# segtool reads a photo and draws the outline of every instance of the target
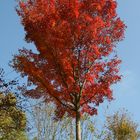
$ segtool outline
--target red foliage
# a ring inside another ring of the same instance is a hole
[[[28,76],[29,81],[36,85],[37,89],[33,90],[30,96],[34,97],[39,96],[37,92],[40,90],[40,97],[43,96],[46,100],[51,100],[56,104],[58,117],[61,117],[67,111],[71,116],[75,116],[75,112],[77,109],[82,113],[86,112],[92,115],[96,113],[96,106],[103,102],[104,98],[112,99],[112,91],[110,86],[120,80],[120,77],[118,73],[118,65],[121,61],[117,58],[110,55],[114,52],[115,44],[123,39],[124,35],[125,26],[116,13],[117,4],[115,0],[47,0],[29,0],[26,2],[20,2],[17,11],[20,17],[26,32],[26,41],[34,43],[38,52],[39,53],[33,53],[32,51],[25,49],[20,50],[18,55],[15,55],[13,62],[13,67],[22,74]]]

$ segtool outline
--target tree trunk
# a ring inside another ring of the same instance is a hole
[[[76,140],[81,140],[81,129],[80,118],[80,114],[78,110],[76,113]]]

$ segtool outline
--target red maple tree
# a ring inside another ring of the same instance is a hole
[[[29,91],[28,95],[34,98],[44,97],[45,101],[51,101],[55,103],[57,109],[56,112],[57,117],[60,118],[67,112],[72,117],[76,118],[76,139],[81,140],[80,123],[80,118],[83,113],[87,113],[91,115],[96,114],[96,107],[106,99],[112,100],[112,94],[111,85],[120,80],[118,64],[121,62],[114,53],[116,43],[122,40],[124,36],[125,24],[121,21],[116,12],[117,2],[114,0],[28,0],[25,2],[20,2],[17,10],[18,14],[21,18],[22,23],[26,32],[26,36],[25,38],[27,42],[33,42],[37,50],[37,53],[24,48],[19,50],[19,54],[15,55],[12,66],[24,76],[28,76],[28,80],[34,84],[36,88]]]

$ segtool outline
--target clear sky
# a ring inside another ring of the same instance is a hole
[[[125,23],[127,26],[125,37],[124,41],[118,44],[118,54],[119,56],[122,60],[121,69],[121,73],[123,76],[122,81],[114,87],[114,95],[116,99],[109,104],[109,108],[110,112],[113,112],[123,107],[133,114],[133,119],[140,123],[140,109],[139,111],[140,105],[140,46],[139,48],[140,42],[140,10],[139,6],[140,4],[140,0],[117,0],[118,2],[118,13],[121,18]],[[12,71],[12,70],[8,65],[8,64],[11,59],[13,54],[17,52],[18,48],[23,48],[21,47],[27,46],[24,40],[24,32],[23,28],[20,23],[19,18],[16,13],[15,10],[16,3],[15,0],[0,0],[0,67],[3,67],[8,74],[7,77],[9,77],[14,74],[12,73],[8,73]],[[104,108],[105,108],[103,104],[100,108],[99,115],[102,115]],[[28,45],[29,46],[31,47],[33,45]],[[13,75],[16,76],[16,74]]]

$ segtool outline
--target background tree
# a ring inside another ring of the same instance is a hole
[[[9,93],[10,94],[5,95],[2,93],[0,93],[0,140],[16,140],[14,139],[21,140],[27,140],[27,138],[25,134],[26,124],[26,118],[25,113],[21,110],[17,108],[16,103],[17,102],[16,98],[13,94]]]
[[[27,42],[34,42],[37,52],[26,49],[19,50],[19,54],[14,57],[12,66],[23,76],[27,75],[30,82],[37,87],[32,90],[30,90],[28,95],[34,98],[44,97],[44,102],[51,101],[57,106],[56,116],[61,119],[66,112],[71,116],[76,119],[76,139],[81,140],[80,117],[85,113],[92,115],[97,113],[96,107],[106,98],[110,100],[113,98],[110,86],[120,80],[120,76],[118,74],[118,65],[120,62],[116,55],[109,55],[114,52],[115,44],[123,39],[125,26],[117,15],[116,10],[117,4],[115,0],[99,0],[101,1],[93,0],[42,0],[29,0],[25,2],[20,1],[17,11],[26,32],[26,36],[25,38]]]
[[[107,117],[106,128],[107,128],[106,135],[104,139],[105,140],[139,140],[140,136],[140,131],[138,131],[138,124],[133,121],[127,111],[122,111],[120,112],[120,111],[111,116]]]
[[[21,140],[27,140],[26,133],[25,134],[26,124],[26,118],[25,113],[21,110],[22,109],[17,107],[18,102],[16,96],[17,95],[9,92],[15,87],[13,86],[17,85],[17,81],[16,80],[12,80],[8,81],[5,79],[5,73],[3,69],[1,67],[0,69],[0,140],[16,140],[14,139]]]
[[[60,120],[58,121],[55,119],[57,119],[54,114],[55,114],[55,109],[56,111],[54,104],[51,104],[41,103],[33,107],[33,120],[31,121],[35,122],[34,127],[34,131],[36,127],[36,132],[35,130],[34,135],[38,134],[37,135],[34,139],[39,140],[67,140],[75,140],[75,136],[74,132],[75,128],[74,121],[72,118],[67,115],[63,116],[64,117]],[[81,118],[81,122],[82,138],[85,140],[87,139],[92,140],[95,136],[95,127],[94,129],[95,124],[93,120],[86,114]]]

